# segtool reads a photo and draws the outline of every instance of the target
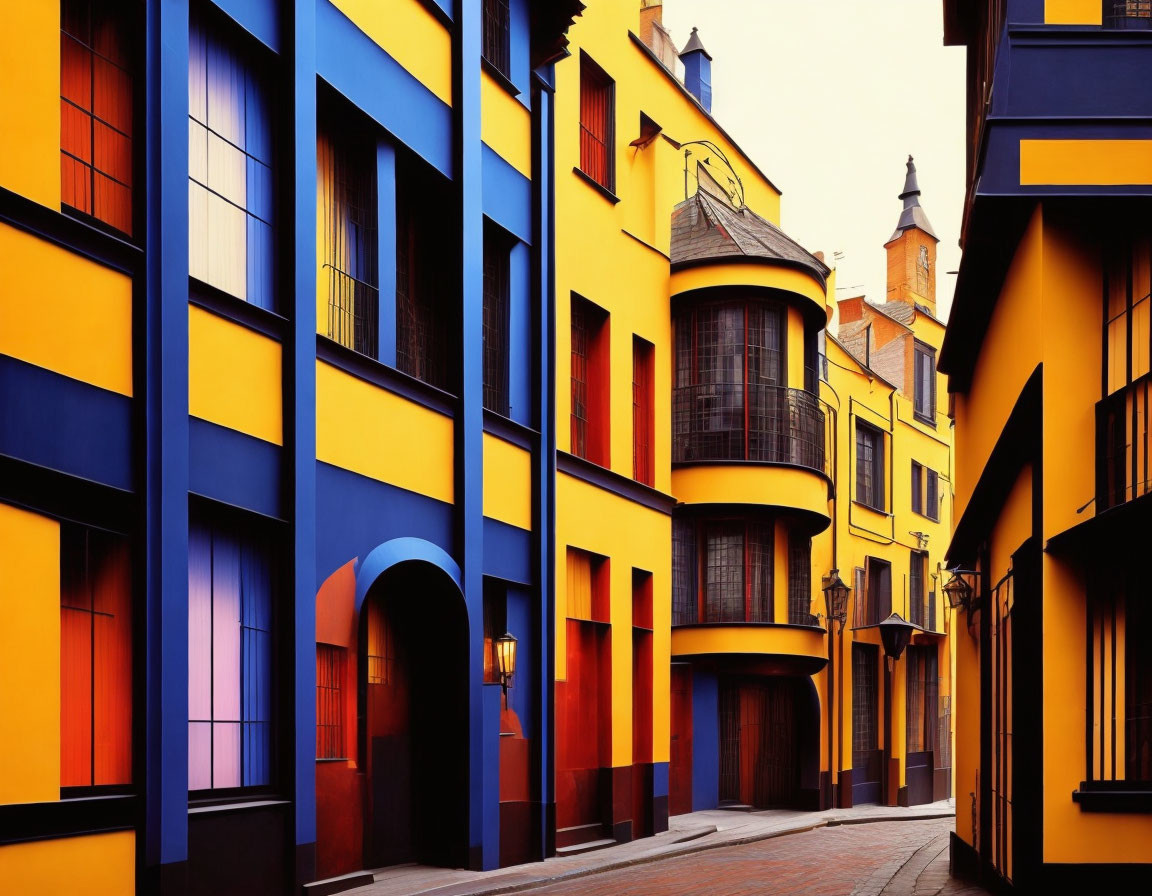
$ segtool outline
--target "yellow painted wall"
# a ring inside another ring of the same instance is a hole
[[[813,303],[822,316],[826,307],[827,295],[825,289],[813,276],[789,267],[755,263],[718,263],[699,267],[692,267],[678,271],[671,276],[671,295],[676,296],[697,289],[719,286],[757,286],[781,290],[793,294],[788,298],[800,302],[799,296]]]
[[[1025,139],[1020,141],[1020,185],[1123,185],[1152,183],[1152,140],[1060,139]],[[1097,20],[1101,8],[1096,4]]]
[[[36,894],[40,896],[68,896],[82,891],[86,896],[127,896],[135,891],[135,837],[134,832],[126,831],[0,846],[0,890],[13,894]]]
[[[1045,24],[1081,24],[1100,25],[1102,20],[1102,6],[1099,0],[1045,0]]]
[[[996,303],[968,392],[955,395],[956,426],[956,519],[960,518],[991,452],[1025,384],[1042,358],[1042,332],[1051,323],[1041,313],[1044,254],[1044,214],[1038,206],[1022,237]],[[1023,333],[1033,334],[1034,338],[1021,339]]]
[[[452,100],[451,34],[418,0],[394,0],[386,4],[373,0],[329,0],[342,12],[438,98],[451,106]]]
[[[612,766],[631,765],[632,709],[632,568],[652,572],[653,611],[653,762],[669,761],[669,731],[671,584],[671,518],[560,472],[557,477],[556,561],[558,570],[565,570],[568,546],[607,556],[610,561],[610,621],[614,632],[611,642],[612,691]],[[566,681],[566,622],[567,590],[566,577],[558,574],[556,586],[556,679]]]
[[[282,407],[282,347],[274,340],[195,305],[189,305],[189,411],[192,415],[278,445],[283,442]]]
[[[60,537],[58,522],[0,502],[0,612],[5,620],[0,632],[0,803],[20,803],[58,800],[60,792]],[[0,890],[5,888],[4,860],[0,857]],[[8,892],[33,892],[16,887]]]
[[[529,452],[486,432],[483,436],[483,460],[484,480],[483,512],[486,516],[529,531],[532,527],[532,485],[531,456]]]
[[[39,238],[5,224],[0,226],[0,352],[49,370],[127,396],[132,396],[132,286],[129,278]],[[20,141],[0,140],[4,144]]]
[[[827,659],[826,632],[781,626],[730,626],[710,624],[701,626],[678,627],[672,633],[672,656],[683,659],[695,655],[728,654],[777,654]]]
[[[672,473],[672,492],[679,502],[686,504],[706,504],[757,505],[805,510],[828,518],[828,482],[823,476],[807,469],[783,466],[764,467],[740,464],[718,465],[681,466]]]
[[[0,0],[0,59],[4,60],[5,74],[0,83],[0,157],[0,185],[50,208],[59,209],[61,186],[60,134],[60,5],[54,2],[27,2],[23,0]],[[29,265],[30,272],[43,276],[46,270]],[[0,263],[8,278],[12,269]]]
[[[316,431],[317,459],[444,502],[453,502],[454,491],[453,420],[323,362],[317,362],[317,410]]]
[[[481,140],[524,176],[532,178],[531,144],[531,116],[528,109],[499,85],[485,70],[481,75]]]

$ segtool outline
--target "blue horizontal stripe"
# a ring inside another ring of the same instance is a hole
[[[531,584],[533,580],[531,559],[532,553],[532,538],[530,532],[507,524],[497,520],[485,517],[484,522],[483,537],[484,553],[483,574],[522,584]]]
[[[0,453],[42,466],[125,490],[133,489],[132,399],[0,354]]]
[[[283,517],[280,482],[281,474],[281,448],[267,442],[192,416],[189,421],[189,487],[192,492],[229,504],[270,516]]]
[[[322,78],[409,148],[447,177],[452,177],[452,131],[451,108],[437,97],[327,0],[317,0],[316,34],[317,70]]]
[[[525,243],[531,244],[531,182],[486,144],[482,144],[482,173],[483,211],[485,215]]]

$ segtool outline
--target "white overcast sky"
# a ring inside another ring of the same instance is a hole
[[[939,238],[937,287],[939,314],[946,319],[952,295],[959,258],[958,239],[964,191],[964,49],[942,46],[942,0],[664,0],[663,20],[678,47],[683,47],[694,25],[712,58],[713,115],[782,192],[782,227],[809,250],[845,253],[836,264],[839,299],[865,293],[872,302],[883,302],[886,286],[884,243],[892,233],[902,207],[896,196],[902,191],[907,155],[915,156],[923,206]]]

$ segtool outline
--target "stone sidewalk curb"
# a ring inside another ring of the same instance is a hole
[[[677,858],[714,849],[753,843],[828,827],[893,822],[924,821],[955,817],[955,810],[916,814],[875,815],[856,817],[845,816],[820,819],[794,826],[723,837],[723,830],[670,844],[666,847],[656,847],[653,851],[596,865],[561,871],[551,875],[533,875],[527,879],[509,880],[515,874],[503,875],[504,881],[495,881],[486,886],[479,881],[444,885],[433,889],[417,891],[413,896],[500,896],[504,894],[524,891],[607,872],[624,869],[671,858]],[[710,840],[705,838],[721,835],[720,839]]]

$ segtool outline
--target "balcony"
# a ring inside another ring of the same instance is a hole
[[[1149,474],[1149,439],[1148,416],[1152,391],[1152,374],[1146,374],[1097,403],[1097,475],[1096,500],[1098,513],[1125,503],[1152,491],[1152,481]]]
[[[785,387],[736,383],[707,383],[675,387],[673,397],[673,462],[682,464],[739,461],[795,465],[828,475],[826,450],[827,420],[818,398],[808,391]]]

